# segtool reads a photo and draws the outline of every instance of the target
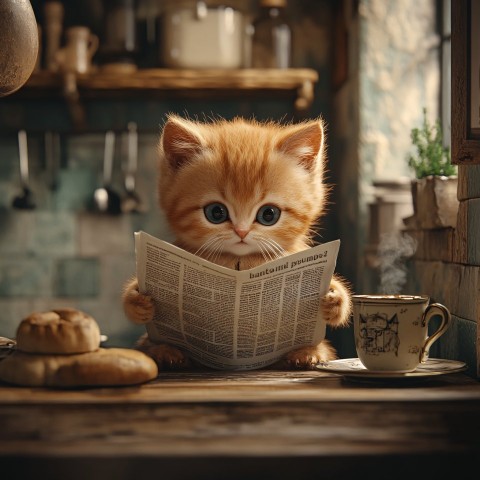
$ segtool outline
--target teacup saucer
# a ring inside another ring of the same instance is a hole
[[[326,372],[340,374],[348,377],[352,377],[370,379],[397,379],[428,378],[433,376],[444,375],[464,371],[468,366],[463,362],[452,360],[431,358],[411,372],[402,373],[398,372],[380,372],[367,370],[358,358],[343,359],[320,363],[316,365],[316,369]]]

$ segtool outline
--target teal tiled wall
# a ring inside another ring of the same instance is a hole
[[[66,297],[77,298],[90,297],[95,298],[100,290],[100,260],[97,258],[64,258],[57,262],[54,274],[54,297]]]
[[[139,146],[139,172],[137,176],[137,187],[150,209],[145,213],[114,216],[91,211],[91,200],[94,191],[102,182],[103,135],[96,134],[66,137],[62,142],[63,160],[56,174],[55,189],[50,188],[49,175],[42,157],[42,138],[32,133],[29,137],[30,171],[30,187],[37,207],[32,210],[18,210],[11,207],[12,199],[21,192],[16,137],[4,138],[0,144],[2,159],[0,163],[1,178],[0,213],[0,336],[14,337],[19,321],[33,311],[43,311],[64,306],[82,309],[95,317],[104,333],[113,345],[130,346],[144,329],[130,324],[123,314],[120,298],[123,285],[135,272],[133,232],[141,229],[170,240],[168,230],[156,205],[156,182],[157,176],[155,151],[158,135],[141,135]],[[114,187],[120,195],[124,194],[120,140],[118,140],[115,166]]]

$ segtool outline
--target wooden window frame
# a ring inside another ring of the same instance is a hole
[[[452,136],[451,140],[452,156],[452,163],[462,165],[480,164],[480,136],[471,130],[470,123],[470,94],[471,84],[470,80],[471,28],[470,24],[471,14],[471,2],[475,2],[480,0],[452,0],[452,35],[451,39],[452,57],[452,102],[451,106],[452,124]]]

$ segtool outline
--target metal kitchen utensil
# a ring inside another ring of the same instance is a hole
[[[103,183],[102,187],[96,189],[94,193],[94,202],[96,210],[103,213],[114,214],[121,214],[121,199],[118,193],[114,191],[111,186],[113,166],[115,145],[115,133],[112,131],[107,131],[105,137],[104,159],[103,172]]]
[[[131,122],[128,124],[127,143],[127,160],[124,181],[126,193],[122,201],[121,208],[124,213],[138,213],[146,211],[146,206],[135,188],[136,182],[136,176],[138,165],[138,136],[136,123]]]
[[[19,158],[20,162],[20,172],[22,188],[22,193],[14,198],[12,202],[12,207],[19,209],[35,209],[35,204],[33,200],[33,196],[29,186],[29,168],[27,135],[25,130],[20,130],[18,134]]]
[[[47,174],[47,180],[49,188],[52,192],[58,189],[58,172],[60,165],[60,137],[58,132],[47,131],[45,134],[45,158]]]

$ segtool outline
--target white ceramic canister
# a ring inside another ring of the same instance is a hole
[[[242,12],[234,7],[234,2],[231,7],[229,2],[195,1],[167,1],[162,16],[162,47],[161,51],[162,63],[171,68],[238,68],[242,67],[244,34],[244,16]]]

